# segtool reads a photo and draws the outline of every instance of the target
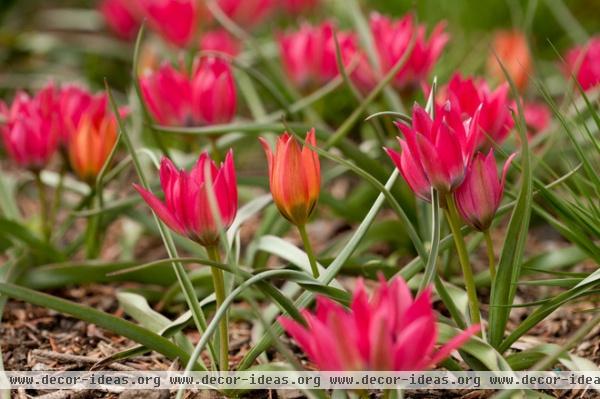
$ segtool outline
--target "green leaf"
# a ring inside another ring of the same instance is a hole
[[[268,235],[258,238],[256,246],[261,250],[277,256],[306,271],[310,276],[311,272],[310,264],[306,253],[290,243],[278,237]],[[319,273],[323,274],[326,269],[322,265],[318,263]],[[343,288],[335,279],[332,284],[336,288]]]
[[[173,271],[169,268],[164,268],[165,264],[152,265],[147,269],[134,272],[124,275],[119,275],[109,276],[108,274],[128,269],[137,266],[135,262],[126,261],[120,262],[108,262],[92,260],[93,261],[68,262],[41,266],[27,272],[20,281],[21,284],[33,289],[42,290],[46,290],[88,283],[104,283],[116,281],[133,281],[147,284],[164,285],[168,285],[176,281],[176,277]]]
[[[5,237],[8,239],[19,241],[25,244],[37,254],[53,260],[63,260],[64,256],[51,245],[37,237],[27,228],[17,222],[3,218],[0,218],[0,237]]]
[[[600,284],[600,269],[598,269],[574,287],[565,292],[557,295],[548,300],[534,311],[524,320],[503,340],[499,346],[499,350],[503,352],[509,348],[516,340],[536,325],[555,310],[564,304],[584,294]]]
[[[141,324],[144,327],[156,333],[159,333],[169,327],[173,323],[168,318],[157,312],[149,306],[145,298],[140,295],[124,292],[117,293],[117,298],[126,313]],[[193,349],[193,347],[185,335],[181,334],[176,334],[175,339],[175,343],[184,350],[190,354]]]
[[[514,353],[505,358],[513,370],[518,371],[530,369],[530,368],[541,360],[561,349],[559,345],[543,343],[532,348],[526,349],[520,352]],[[570,370],[573,371],[597,371],[598,367],[593,362],[567,352],[562,354],[559,358],[558,361]]]
[[[237,214],[235,219],[230,227],[227,232],[227,239],[228,243],[232,243],[235,235],[243,223],[255,215],[272,202],[272,198],[271,194],[267,194],[254,199],[246,204],[238,210]]]
[[[432,214],[432,223],[431,230],[432,234],[431,243],[431,248],[427,259],[427,263],[425,267],[423,278],[419,287],[419,292],[421,292],[430,285],[433,280],[436,273],[438,253],[440,244],[440,236],[441,222],[439,212],[439,195],[436,189],[432,189],[432,202],[431,206]]]
[[[158,335],[151,331],[118,317],[116,317],[93,308],[72,302],[53,296],[11,284],[5,283],[0,283],[0,293],[15,299],[21,300],[31,304],[44,307],[59,312],[64,313],[86,322],[91,323],[137,342],[152,350],[156,351],[171,359],[179,359],[184,362],[189,361],[190,357],[185,351],[178,347],[167,339]],[[204,367],[195,362],[194,368],[200,370],[204,370]]]
[[[525,126],[524,113],[519,94],[512,79],[498,58],[506,78],[510,85],[512,94],[516,101],[518,110],[516,124],[521,139],[522,181],[516,205],[510,219],[498,265],[496,278],[492,285],[490,301],[489,326],[489,340],[492,346],[498,348],[502,340],[511,308],[506,305],[512,305],[516,290],[516,283],[520,277],[524,248],[527,237],[533,196],[532,189],[532,174],[527,136]]]
[[[0,176],[0,209],[5,217],[9,220],[20,220],[22,217],[19,210],[16,198],[15,188],[16,184],[15,180],[8,175],[3,172]]]

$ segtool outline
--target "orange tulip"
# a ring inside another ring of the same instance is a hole
[[[111,116],[107,115],[102,118],[93,121],[89,116],[84,116],[75,132],[69,141],[69,155],[71,167],[81,180],[92,183],[100,172],[111,152],[117,140],[117,131],[116,120]]]
[[[306,134],[305,144],[302,148],[292,136],[286,132],[278,138],[274,154],[265,139],[260,139],[266,154],[269,167],[270,187],[274,201],[284,217],[297,226],[304,226],[314,210],[320,193],[320,163],[317,153],[306,145],[316,146],[315,128]]]
[[[488,61],[488,73],[500,81],[505,81],[505,77],[501,67],[494,53],[496,54],[519,89],[522,90],[526,87],[533,68],[531,56],[527,41],[525,35],[521,32],[516,30],[514,31],[499,31],[494,34],[492,45],[493,52]]]

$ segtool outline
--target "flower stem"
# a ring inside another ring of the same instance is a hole
[[[447,207],[445,212],[454,240],[463,274],[464,281],[468,297],[471,322],[475,324],[480,324],[480,314],[478,301],[475,283],[467,249],[461,229],[458,212],[452,195],[446,195],[446,201]]]
[[[219,367],[221,371],[227,371],[229,366],[228,331],[228,324],[227,315],[221,319],[219,327],[219,344],[220,352]],[[223,271],[215,267],[211,267],[214,288],[216,300],[216,310],[220,309],[225,299],[225,291]],[[217,263],[221,261],[220,255],[217,246],[206,247],[209,259]]]
[[[211,149],[211,156],[214,161],[217,165],[223,161],[223,158],[220,149],[218,148],[217,141],[218,137],[216,136],[210,136],[209,138]]]
[[[313,277],[317,278],[319,277],[319,273],[316,260],[310,240],[307,233],[305,225],[297,225],[298,229],[302,239],[304,248],[307,255],[309,259],[310,265],[312,271]]]
[[[489,229],[486,229],[483,233],[485,239],[490,272],[492,283],[495,279],[496,274],[495,259],[493,242],[492,240]]]
[[[47,201],[46,196],[46,192],[45,187],[42,181],[40,172],[35,172],[35,180],[38,192],[40,204],[41,221],[42,225],[42,230],[44,237],[46,241],[50,241],[51,233],[51,228],[49,222],[49,210]]]
[[[98,256],[100,249],[101,245],[100,232],[100,220],[101,214],[94,214],[89,217],[87,221],[86,232],[85,237],[85,241],[86,259],[94,259]],[[88,207],[90,210],[94,209],[95,205],[100,202],[98,197],[99,193],[92,187],[92,198]]]
[[[52,202],[52,206],[49,217],[51,225],[55,224],[57,219],[58,213],[60,209],[62,199],[62,195],[64,187],[64,179],[66,171],[66,167],[63,161],[63,164],[60,169],[59,180],[57,186],[54,192],[54,197]]]

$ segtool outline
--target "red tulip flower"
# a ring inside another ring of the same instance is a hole
[[[513,103],[509,97],[509,87],[507,83],[502,84],[494,90],[490,89],[486,82],[471,77],[463,79],[459,74],[455,74],[452,78],[445,90],[447,98],[458,104],[463,115],[463,119],[472,118],[481,105],[482,107],[479,119],[479,123],[482,133],[477,146],[481,148],[489,141],[488,136],[498,144],[502,143],[507,137],[514,124],[510,110],[513,106]]]
[[[404,139],[398,138],[402,151],[398,153],[391,149],[386,149],[388,154],[396,165],[411,188],[417,196],[425,200],[429,200],[430,189],[432,186],[442,194],[447,194],[455,190],[462,182],[480,136],[478,125],[479,111],[476,112],[472,120],[463,123],[456,104],[449,102],[443,107],[438,109],[433,120],[423,108],[415,104],[413,109],[412,126],[402,122],[396,122],[397,126],[403,134]]]
[[[425,26],[416,24],[413,15],[409,14],[398,20],[394,20],[374,12],[370,19],[371,32],[378,56],[382,76],[390,71],[409,49],[411,38],[415,37],[414,45],[407,61],[394,78],[393,83],[399,89],[419,84],[427,77],[440,56],[450,37],[444,31],[444,23],[437,24],[427,40]]]
[[[417,371],[429,369],[449,356],[452,351],[460,347],[479,330],[479,326],[475,325],[462,332],[440,348],[436,349],[438,334],[435,315],[432,306],[430,289],[426,290],[414,300],[407,285],[402,278],[397,278],[388,283],[383,279],[372,297],[368,297],[362,279],[359,279],[350,308],[346,309],[330,299],[318,296],[316,312],[302,311],[308,326],[302,325],[288,317],[279,317],[279,321],[288,334],[293,337],[309,358],[320,370],[331,371]]]
[[[83,117],[86,116],[94,125],[99,125],[109,112],[108,107],[108,98],[106,93],[99,93],[94,95],[87,90],[77,85],[72,84],[61,87],[59,104],[60,110],[60,114],[62,121],[60,135],[61,144],[67,147],[70,138],[78,128]]]
[[[197,126],[230,122],[235,114],[236,110],[236,89],[232,71],[228,63],[217,57],[205,57],[194,61],[194,70],[191,77],[168,64],[164,64],[156,71],[147,73],[140,78],[140,86],[144,100],[151,114],[159,124],[171,126]]]
[[[579,46],[575,47],[568,52],[565,58],[567,75],[570,79],[571,74],[575,76],[577,80],[584,90],[588,90],[597,86],[600,82],[600,36],[596,36],[591,39],[583,46]]]
[[[338,66],[334,34],[335,26],[330,22],[325,22],[318,26],[313,26],[305,24],[297,31],[284,34],[279,37],[279,47],[285,72],[295,85],[301,87],[309,85],[323,85],[338,76],[340,72]],[[359,48],[356,36],[352,33],[338,31],[337,36],[343,64],[354,82],[362,89],[367,90],[377,84],[365,56]]]
[[[205,32],[202,35],[200,43],[200,49],[203,51],[215,51],[224,53],[233,57],[237,56],[240,51],[240,43],[227,31],[223,29],[216,29],[211,31]]]
[[[197,0],[142,0],[138,3],[142,13],[149,21],[150,26],[161,35],[164,39],[178,47],[186,47],[194,36],[198,26],[201,12],[199,4]]]
[[[504,164],[502,176],[498,177],[496,162],[493,151],[491,149],[486,157],[483,153],[478,153],[470,164],[464,181],[455,192],[455,198],[458,210],[464,221],[470,226],[479,231],[484,231],[488,229],[502,200],[507,171],[515,154],[511,155]]]
[[[207,153],[202,153],[193,169],[189,173],[183,170],[178,170],[169,158],[163,158],[160,167],[160,180],[165,199],[163,203],[154,194],[138,185],[133,186],[159,218],[172,230],[197,242],[204,246],[210,247],[218,244],[220,235],[219,226],[225,229],[231,225],[235,217],[238,206],[238,199],[236,177],[233,160],[233,152],[229,151],[224,162],[220,167],[216,166]],[[216,202],[216,210],[211,205],[213,195]]]
[[[115,118],[111,115],[107,115],[99,120],[87,115],[81,119],[78,127],[69,139],[69,156],[71,167],[81,180],[89,183],[93,183],[105,164],[117,140],[117,124]]]
[[[192,124],[191,115],[191,90],[190,83],[187,76],[182,72],[174,68],[169,64],[165,63],[158,70],[145,73],[140,79],[140,86],[143,98],[150,112],[156,121],[163,125],[176,126],[178,125],[183,126]]]
[[[132,9],[132,2],[129,0],[103,0],[99,7],[99,9],[103,16],[106,23],[116,35],[125,40],[130,40],[134,38],[139,30],[140,24],[139,20]]]
[[[297,226],[304,226],[308,220],[315,208],[319,197],[321,176],[319,159],[317,153],[306,145],[316,146],[315,132],[313,128],[306,136],[303,149],[294,138],[286,132],[278,138],[274,154],[269,145],[264,139],[260,138],[268,160],[270,188],[275,203],[284,217]]]
[[[191,82],[191,107],[194,120],[202,124],[209,124],[227,123],[232,120],[236,112],[236,87],[232,72],[229,64],[220,58],[213,57],[197,58]]]
[[[230,18],[242,26],[248,26],[252,27],[261,23],[275,10],[276,4],[275,0],[218,0],[218,4],[222,11]]]
[[[58,94],[53,84],[49,84],[32,98],[24,92],[18,92],[9,109],[4,103],[0,102],[0,112],[5,120],[0,125],[0,130],[6,151],[17,165],[38,172],[45,167],[58,148],[58,129],[59,125],[57,117],[58,113]]]

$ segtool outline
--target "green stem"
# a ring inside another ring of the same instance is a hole
[[[211,149],[211,154],[212,158],[217,165],[221,163],[223,159],[220,149],[218,148],[217,141],[218,137],[214,136],[210,136],[209,138]]]
[[[101,240],[100,239],[99,232],[101,213],[97,213],[89,217],[87,221],[85,246],[86,254],[86,259],[94,259],[98,256],[101,245],[100,244]],[[90,201],[89,208],[90,210],[95,208],[97,203],[100,203],[98,196],[99,194],[92,186],[92,200]]]
[[[304,248],[307,255],[309,259],[310,265],[312,271],[313,277],[317,278],[319,277],[319,273],[316,260],[310,240],[307,233],[305,225],[297,226],[302,239]]]
[[[35,180],[38,192],[40,204],[41,220],[42,226],[42,230],[45,240],[49,242],[51,235],[51,227],[49,223],[49,210],[46,195],[46,190],[41,178],[41,172],[35,172]]]
[[[52,207],[50,213],[50,217],[49,215],[51,226],[55,225],[59,210],[61,205],[62,195],[64,187],[64,178],[66,171],[66,167],[63,160],[63,165],[60,170],[59,178],[57,186],[54,192],[54,195],[52,203]]]
[[[229,366],[228,331],[228,324],[227,315],[221,319],[219,326],[219,344],[220,352],[219,367],[221,371],[227,371]],[[220,269],[215,267],[211,267],[216,301],[216,311],[218,311],[223,305],[225,298],[225,288],[223,271]],[[219,251],[217,246],[206,247],[209,259],[215,262],[221,263]]]
[[[476,324],[480,324],[480,314],[476,288],[472,270],[466,245],[461,230],[460,220],[454,199],[452,195],[446,195],[446,200],[447,208],[445,213],[453,236],[463,274],[464,281],[468,297],[471,322]]]
[[[483,232],[483,234],[485,239],[488,259],[491,278],[492,283],[494,282],[496,274],[495,259],[493,242],[490,233],[489,228]]]

